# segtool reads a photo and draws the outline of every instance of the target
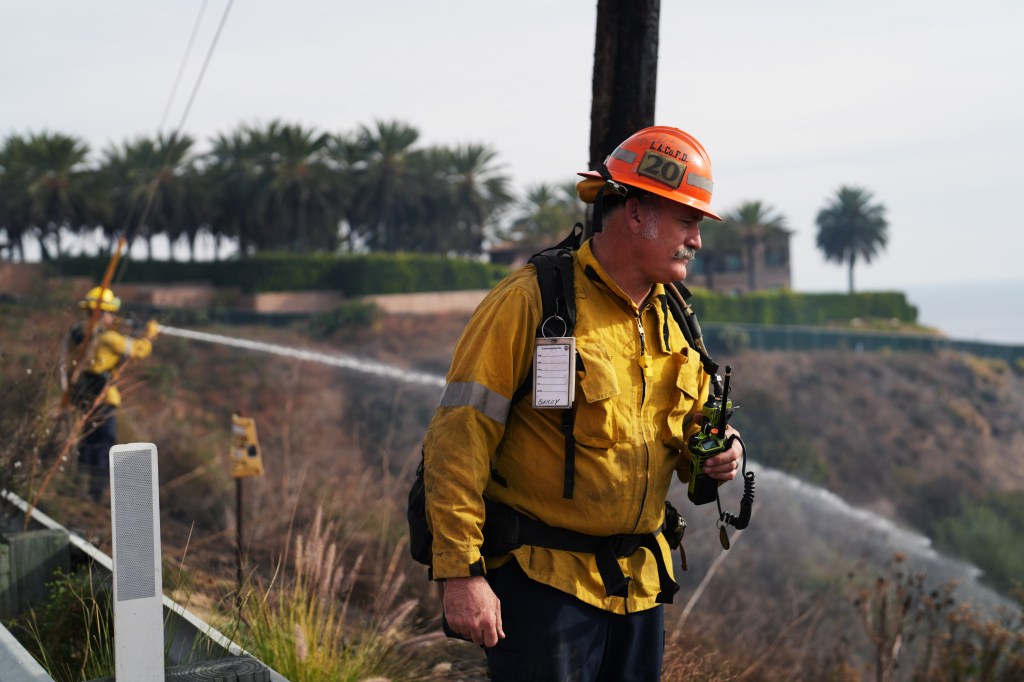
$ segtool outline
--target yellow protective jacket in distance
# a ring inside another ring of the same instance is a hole
[[[134,338],[126,336],[115,330],[107,329],[100,332],[94,343],[91,357],[87,359],[84,367],[85,371],[94,374],[110,373],[117,369],[130,359],[139,359],[148,357],[152,350],[152,342],[146,338]],[[122,401],[119,391],[113,383],[108,383],[105,394],[102,400],[114,407],[119,407]]]
[[[445,390],[424,439],[427,516],[433,535],[433,578],[467,577],[480,558],[485,496],[546,524],[592,535],[653,533],[663,523],[664,503],[674,471],[685,482],[688,460],[680,457],[688,437],[698,429],[693,421],[707,395],[709,381],[696,352],[690,349],[667,307],[664,288],[658,284],[641,310],[617,287],[594,257],[587,241],[575,255],[574,283],[577,307],[576,338],[583,369],[577,372],[575,435],[576,442],[575,489],[572,499],[563,498],[565,439],[560,429],[561,410],[534,410],[528,396],[512,405],[511,398],[530,372],[542,305],[535,269],[527,265],[499,283],[478,307],[457,345]],[[630,584],[626,599],[607,595],[593,555],[523,545],[512,553],[527,575],[600,608],[622,614],[655,607],[660,585],[656,560],[645,547],[617,561]],[[660,534],[657,542],[671,571],[669,548]],[[501,565],[508,557],[487,557],[488,569]]]

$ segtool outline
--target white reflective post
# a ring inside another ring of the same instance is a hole
[[[111,483],[111,512],[113,539],[113,590],[115,667],[116,679],[143,682],[161,682],[165,679],[162,607],[162,580],[157,458],[157,447],[150,442],[114,445],[109,452]]]

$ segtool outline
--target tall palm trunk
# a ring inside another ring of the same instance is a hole
[[[37,233],[37,239],[40,249],[41,258],[45,261],[52,264],[57,262],[58,258],[58,255],[54,253],[48,243],[48,232],[42,228],[38,228]]]
[[[756,260],[757,242],[754,238],[749,238],[746,243],[747,259],[748,287],[749,292],[756,291],[757,287],[757,258]]]
[[[704,266],[704,273],[705,277],[706,287],[709,291],[714,291],[714,287],[713,270],[712,263],[705,261]]]

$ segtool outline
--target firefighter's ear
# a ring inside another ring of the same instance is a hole
[[[643,221],[641,213],[641,204],[640,200],[634,197],[627,197],[623,206],[623,211],[626,221],[631,233],[638,234],[642,232],[643,228]]]

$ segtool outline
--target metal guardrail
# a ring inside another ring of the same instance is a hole
[[[216,657],[237,656],[251,656],[251,654],[199,617],[164,594],[162,599],[164,614],[166,644],[168,645],[168,658],[172,664],[186,663],[201,641],[206,651]],[[33,527],[64,531],[68,536],[68,541],[71,548],[87,557],[96,569],[111,575],[113,571],[113,559],[76,534],[71,533],[55,520],[37,509],[30,509],[28,503],[12,492],[3,489],[0,493],[0,501],[24,513],[30,513]],[[270,682],[290,682],[285,677],[270,668]],[[16,677],[11,681],[23,682],[50,681],[49,676],[40,678],[27,677],[22,681]],[[11,648],[11,656],[19,660],[24,647]],[[0,679],[7,680],[5,668],[0,668]],[[4,650],[0,648],[0,664],[4,661]],[[0,637],[0,647],[4,643]]]
[[[0,671],[2,671],[2,679],[6,682],[53,682],[53,679],[11,633],[0,622]]]

